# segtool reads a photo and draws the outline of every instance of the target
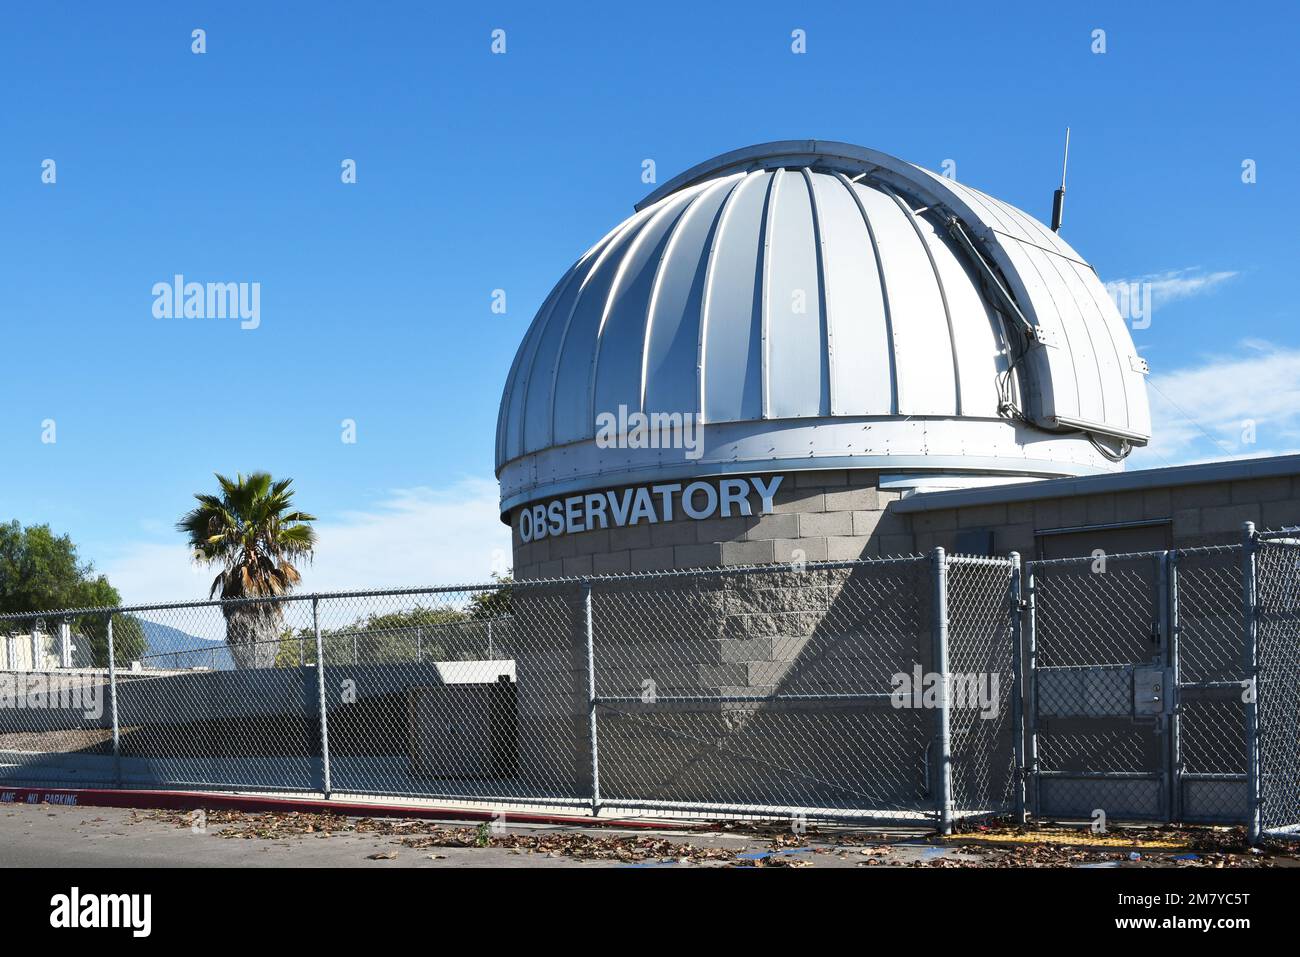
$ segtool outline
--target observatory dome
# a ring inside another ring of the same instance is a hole
[[[784,141],[739,150],[708,161],[661,186],[568,269],[540,308],[515,357],[500,406],[496,452],[502,511],[543,497],[660,479],[843,468],[1004,478],[1079,475],[1120,469],[1128,448],[1146,443],[1150,431],[1143,362],[1112,300],[1088,263],[1053,231],[1031,215],[969,187],[874,150],[823,141]],[[599,441],[599,422],[636,413],[686,416],[703,426],[697,448]]]

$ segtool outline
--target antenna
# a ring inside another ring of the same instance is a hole
[[[1066,171],[1068,163],[1068,158],[1070,130],[1068,126],[1066,131],[1061,183],[1060,187],[1054,192],[1051,228],[1053,232],[1059,232],[1063,219],[1064,200],[1066,188]]]

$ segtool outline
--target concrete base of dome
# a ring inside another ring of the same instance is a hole
[[[520,538],[520,508],[512,512],[514,568],[516,578],[545,578],[723,566],[838,560],[911,553],[914,542],[906,520],[889,511],[890,504],[901,499],[901,491],[879,489],[880,474],[875,471],[830,470],[783,474],[769,514],[736,515],[695,520],[683,516],[680,506],[674,508],[674,520],[584,531],[526,543]]]
[[[580,532],[526,543],[519,537],[519,508],[512,510],[514,573],[520,579],[613,574],[673,569],[840,560],[926,552],[937,545],[952,551],[1004,554],[1016,549],[1025,559],[1087,553],[1098,546],[1110,552],[1232,543],[1240,539],[1241,522],[1249,520],[1268,528],[1300,524],[1300,456],[1070,479],[1038,480],[962,492],[933,491],[906,497],[889,475],[881,489],[881,473],[870,470],[784,472],[769,513],[695,520],[685,518]]]

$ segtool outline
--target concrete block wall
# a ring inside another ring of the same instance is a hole
[[[785,474],[771,514],[698,520],[680,517],[668,522],[589,531],[524,543],[519,538],[518,508],[511,513],[515,578],[523,579],[613,574],[671,569],[840,560],[911,553],[912,537],[905,518],[888,510],[901,493],[878,489],[879,473],[868,470],[824,470]],[[680,496],[674,498],[674,514],[681,516]]]
[[[1059,498],[1034,498],[1034,486],[1027,484],[1023,501],[912,512],[900,517],[908,519],[915,549],[924,553],[938,545],[953,550],[962,531],[980,528],[993,530],[995,554],[1004,554],[1015,549],[1028,559],[1036,556],[1038,533],[1047,530],[1132,522],[1169,522],[1169,547],[1180,548],[1238,543],[1243,522],[1252,521],[1261,529],[1300,525],[1300,476],[1278,476],[1152,488]]]
[[[879,473],[868,470],[830,470],[786,473],[771,514],[696,521],[684,518],[661,524],[591,531],[525,544],[519,540],[515,511],[514,566],[517,578],[585,576],[671,569],[840,560],[904,554],[927,554],[937,545],[956,552],[965,532],[991,530],[995,555],[1018,550],[1026,559],[1037,557],[1038,534],[1050,530],[1140,522],[1168,523],[1168,546],[1178,548],[1238,542],[1243,521],[1253,521],[1261,529],[1300,525],[1300,474],[1216,481],[1058,497],[1040,495],[1050,484],[1025,483],[1014,501],[898,512],[894,508],[902,493],[878,488]]]

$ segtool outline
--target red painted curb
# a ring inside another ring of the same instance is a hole
[[[289,798],[204,792],[60,788],[0,787],[0,804],[51,804],[71,806],[185,810],[203,809],[223,809],[247,811],[324,812],[360,817],[432,818],[449,820],[486,821],[503,812],[510,820],[534,824],[655,830],[665,828],[665,822],[596,818],[529,812],[512,812],[507,809],[496,810],[370,803],[304,798]],[[675,829],[694,829],[700,826],[694,822],[674,822],[669,825]]]

